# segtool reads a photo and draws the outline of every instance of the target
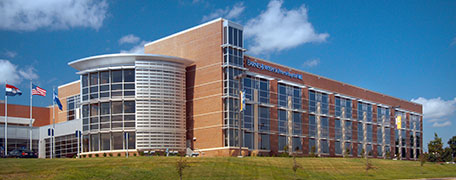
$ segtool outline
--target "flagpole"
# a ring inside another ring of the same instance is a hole
[[[7,147],[7,127],[8,123],[7,118],[8,117],[7,114],[7,96],[5,91],[5,146],[4,144],[5,150],[5,157],[7,157],[7,150],[8,152]],[[5,89],[6,91],[6,86],[7,82],[6,80]]]
[[[32,151],[32,82],[30,79],[30,125],[29,123],[30,131],[30,151]]]
[[[54,150],[55,146],[54,148],[55,144],[54,141],[55,141],[54,137],[55,125],[55,98],[54,100],[55,96],[55,88],[53,88],[53,101],[52,99],[53,103],[52,109],[53,111],[53,127],[51,133],[52,133],[51,135],[52,143],[52,147],[51,151],[52,153],[51,160],[54,155]]]

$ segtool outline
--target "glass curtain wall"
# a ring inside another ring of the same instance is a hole
[[[135,69],[121,69],[119,70],[112,70],[88,73],[81,76],[82,100],[83,140],[84,152],[96,151],[119,150],[124,149],[124,139],[119,137],[123,137],[125,133],[129,133],[130,139],[128,149],[135,149],[135,108]],[[119,132],[112,132],[114,131],[121,131]]]

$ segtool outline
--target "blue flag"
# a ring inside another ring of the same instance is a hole
[[[61,103],[58,97],[58,96],[57,92],[54,92],[54,100],[55,102],[58,106],[61,111],[62,109],[63,108]]]

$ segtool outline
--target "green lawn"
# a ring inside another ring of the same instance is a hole
[[[0,179],[179,179],[176,170],[176,162],[180,159],[176,157],[131,157],[127,159],[123,157],[97,157],[99,158],[75,159],[0,159]],[[297,172],[297,178],[302,179],[403,179],[433,177],[456,177],[456,165],[427,163],[421,168],[419,162],[370,159],[375,168],[366,173],[365,168],[365,159],[347,158],[296,158],[301,167]],[[184,179],[295,179],[292,168],[293,164],[293,158],[267,157],[247,157],[243,158],[231,157],[219,157],[215,158],[186,158],[190,166],[184,170]]]

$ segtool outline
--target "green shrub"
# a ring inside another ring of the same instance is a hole
[[[86,158],[87,155],[84,154],[83,156],[82,154],[83,158]]]
[[[99,157],[99,154],[95,154],[95,157]]]
[[[103,157],[106,157],[108,155],[105,153],[103,153]]]
[[[92,156],[92,154],[89,154],[88,157],[91,158]]]
[[[137,156],[137,154],[135,153],[132,155]]]
[[[145,155],[144,151],[140,151],[139,154],[140,156],[144,156]]]
[[[108,154],[110,155],[108,156],[113,157],[113,154],[111,153]]]
[[[120,157],[121,155],[121,153],[118,153],[117,156]]]

